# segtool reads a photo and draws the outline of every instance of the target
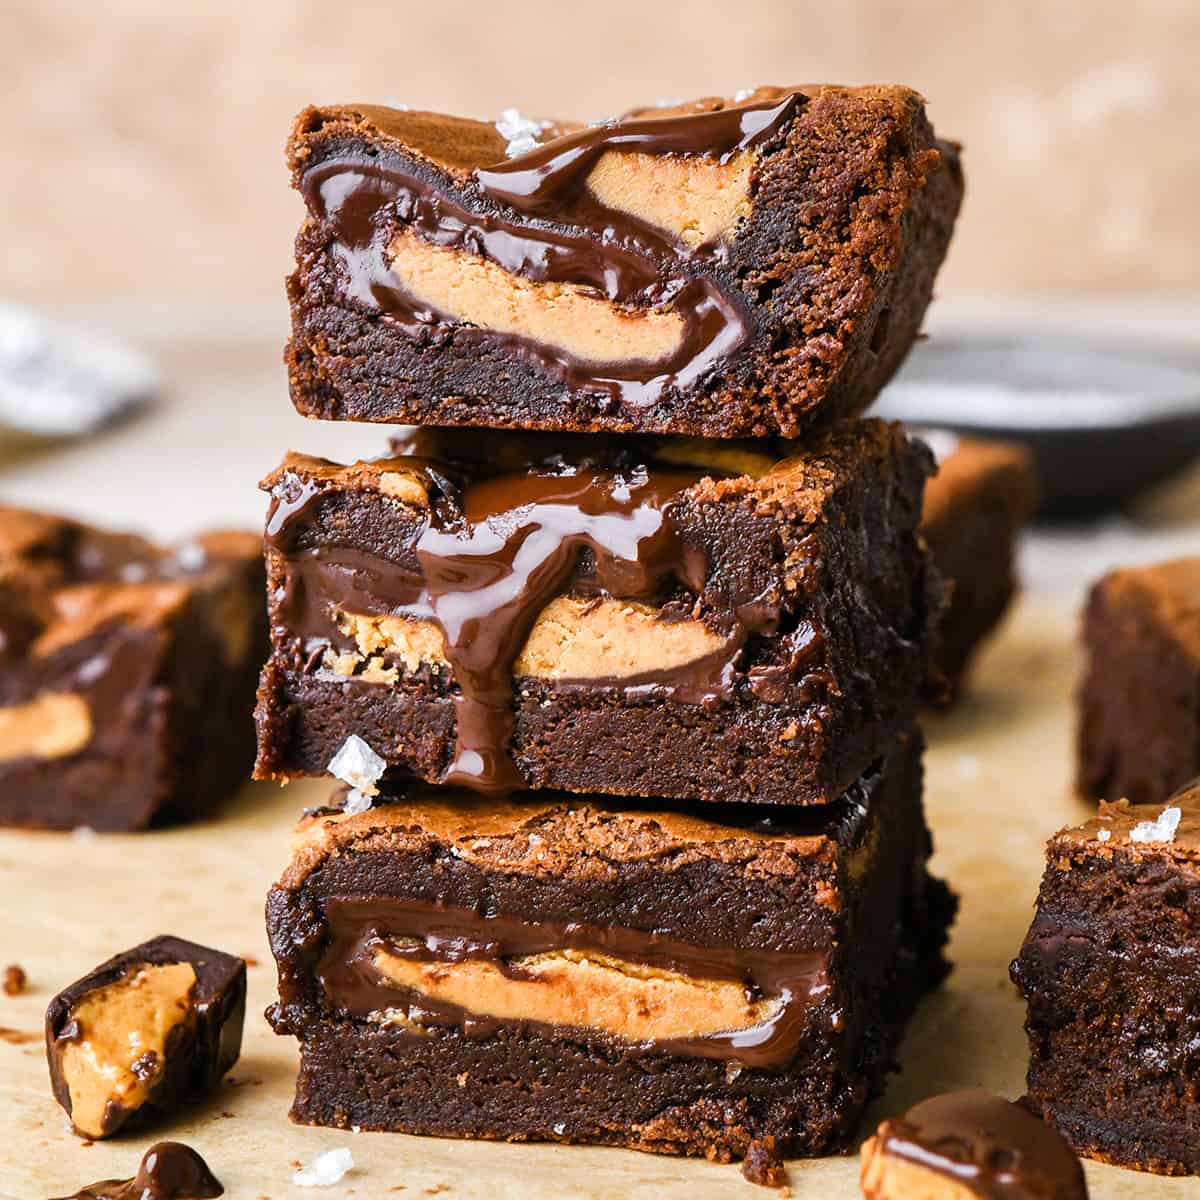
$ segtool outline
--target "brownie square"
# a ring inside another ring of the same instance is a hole
[[[808,804],[835,801],[918,712],[942,590],[916,533],[929,452],[895,426],[864,420],[780,453],[708,443],[553,438],[557,450],[543,464],[525,437],[468,433],[467,442],[428,432],[413,454],[344,466],[292,454],[263,485],[272,495],[267,541],[273,652],[261,678],[258,776],[322,775],[350,737],[361,738],[390,773],[483,788],[507,786],[725,802]]]
[[[280,1000],[268,1014],[277,1032],[299,1038],[302,1060],[292,1117],[304,1123],[462,1137],[602,1143],[727,1160],[770,1136],[787,1153],[822,1154],[848,1145],[867,1100],[879,1090],[914,1004],[946,973],[941,951],[956,902],[925,870],[931,845],[921,811],[921,738],[914,731],[832,806],[768,813],[759,807],[620,805],[604,797],[518,794],[505,801],[419,786],[355,815],[326,810],[302,822],[289,866],[268,897],[268,928],[279,971]]]
[[[1026,1026],[1030,1041],[1029,1096],[1079,1153],[1114,1163],[1167,1174],[1200,1173],[1200,864],[1200,792],[1194,784],[1162,805],[1101,804],[1098,817],[1079,827],[1061,831],[1048,843],[1046,868],[1031,929],[1012,968],[1013,979],[1028,1003]]]
[[[4,507],[0,512],[0,824],[52,829],[133,830],[206,813],[248,779],[254,752],[253,710],[255,681],[266,647],[261,538],[244,532],[211,532],[169,549],[135,536],[105,532],[62,517]]]
[[[1115,570],[1092,587],[1083,618],[1082,636],[1086,665],[1079,692],[1078,789],[1084,796],[1109,800],[1128,799],[1136,803],[1159,803],[1200,773],[1200,558],[1183,558],[1151,566]]]
[[[1017,589],[1016,554],[1018,535],[1036,510],[1038,491],[1032,455],[1020,444],[956,438],[941,431],[919,432],[916,436],[927,437],[938,458],[938,470],[926,485],[922,529],[934,561],[949,585],[949,603],[939,631],[934,673],[942,701],[953,701],[962,693],[973,653],[1000,623]]]
[[[510,141],[492,124],[432,113],[360,105],[308,108],[296,120],[287,150],[294,183],[308,204],[289,287],[293,332],[287,356],[292,400],[304,414],[320,418],[518,429],[684,434],[714,438],[804,434],[816,424],[861,413],[898,366],[918,333],[962,198],[958,147],[935,138],[920,95],[904,87],[759,89],[737,100],[713,98],[635,112],[596,126],[547,122]]]

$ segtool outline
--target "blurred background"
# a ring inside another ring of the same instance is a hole
[[[1112,345],[1195,346],[1200,335],[1200,245],[1195,212],[1200,186],[1200,4],[1193,0],[1044,0],[986,4],[963,0],[841,0],[837,3],[611,0],[601,5],[446,1],[424,4],[269,0],[181,5],[152,0],[10,0],[0,7],[0,81],[5,117],[5,180],[0,192],[0,298],[73,317],[149,351],[161,370],[168,406],[158,437],[187,440],[174,468],[217,518],[257,521],[258,499],[246,481],[265,472],[289,444],[335,456],[381,446],[381,430],[317,429],[292,415],[278,358],[287,323],[282,284],[301,207],[289,186],[281,151],[293,114],[309,102],[396,102],[495,119],[502,109],[592,119],[658,99],[730,92],[762,82],[902,82],[923,91],[938,132],[964,142],[969,195],[927,325],[933,333],[1061,330]],[[174,528],[187,514],[170,498],[149,512],[115,477],[142,469],[120,437],[60,461],[105,486],[113,518]],[[24,458],[0,477],[0,494],[52,504],[62,481]],[[1191,501],[1170,502],[1170,529],[1192,544]],[[231,444],[229,425],[196,414],[232,412],[239,435]],[[212,487],[213,473],[239,484]],[[1200,385],[1190,405],[1200,415]]]
[[[493,118],[507,105],[537,114],[595,119],[656,99],[722,93],[764,82],[908,83],[925,94],[938,131],[965,142],[970,196],[941,286],[942,294],[1184,293],[1200,291],[1200,247],[1194,205],[1200,190],[1200,70],[1200,5],[1194,0],[1011,0],[991,5],[970,0],[725,0],[486,3],[450,0],[423,3],[293,0],[167,4],[157,0],[6,0],[0,16],[0,84],[6,117],[7,179],[0,196],[5,243],[0,262],[0,290],[15,298],[48,301],[151,296],[159,300],[278,303],[298,210],[283,173],[282,146],[291,118],[306,102],[390,102]]]

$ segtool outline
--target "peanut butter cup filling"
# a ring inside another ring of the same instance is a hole
[[[165,1067],[167,1041],[175,1029],[189,1020],[191,1010],[189,1000],[197,978],[192,963],[144,965],[116,982],[87,995],[71,1010],[70,1023],[59,1037],[64,1043],[60,1066],[70,1094],[72,1124],[81,1133],[96,1138],[108,1136],[111,1107],[137,1109]]]
[[[501,915],[492,917],[414,900],[334,900],[325,906],[332,939],[317,972],[330,1002],[354,1015],[402,1027],[417,1035],[434,1027],[453,1027],[477,1036],[504,1024],[523,1023],[584,1033],[652,1051],[730,1060],[748,1066],[775,1067],[790,1061],[821,997],[829,990],[824,952],[775,954],[764,950],[693,946],[637,929],[528,921]]]

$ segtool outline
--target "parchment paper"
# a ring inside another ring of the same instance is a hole
[[[273,998],[274,968],[265,943],[262,909],[265,890],[284,862],[289,825],[301,808],[320,802],[329,790],[319,782],[283,788],[251,784],[219,820],[186,829],[121,838],[0,832],[0,964],[19,962],[29,974],[30,990],[15,999],[0,994],[0,1025],[9,1031],[0,1045],[0,1196],[32,1200],[63,1196],[98,1178],[132,1175],[143,1150],[160,1137],[186,1141],[201,1151],[234,1200],[300,1197],[589,1197],[658,1196],[683,1200],[771,1195],[743,1181],[737,1168],[615,1150],[474,1143],[296,1127],[287,1120],[296,1056],[293,1042],[273,1036],[261,1014]],[[1070,611],[1025,604],[981,660],[970,699],[951,716],[928,720],[928,808],[938,847],[935,865],[960,891],[963,906],[950,951],[957,967],[941,992],[923,1005],[902,1050],[903,1067],[864,1127],[932,1092],[977,1083],[1013,1097],[1021,1094],[1026,1061],[1022,1007],[1006,974],[1025,932],[1042,867],[1044,839],[1058,826],[1084,818],[1085,810],[1069,796],[1075,617]],[[89,1147],[73,1136],[49,1092],[41,1036],[42,1012],[53,993],[113,953],[159,933],[172,933],[253,958],[244,1055],[216,1097],[163,1128]],[[858,1196],[858,1162],[852,1157],[789,1164],[793,1195],[818,1200]],[[1198,1184],[1087,1164],[1093,1197],[1138,1200],[1189,1194]],[[292,1171],[323,1149],[349,1145],[357,1167],[340,1184],[322,1191],[291,1184]]]

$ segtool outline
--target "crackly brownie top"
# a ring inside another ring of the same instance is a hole
[[[112,620],[128,620],[151,626],[175,613],[195,587],[210,586],[226,576],[229,570],[256,559],[261,552],[261,538],[241,531],[214,531],[172,547],[161,547],[137,535],[104,531],[64,517],[0,505],[0,652],[47,656]]]
[[[1106,575],[1096,586],[1097,592],[1102,593],[1110,604],[1139,603],[1147,606],[1156,618],[1171,634],[1186,653],[1200,664],[1200,556],[1179,558],[1148,566],[1118,569]]]
[[[394,144],[397,149],[429,162],[454,176],[464,178],[474,171],[505,160],[507,140],[494,123],[432,112],[373,105],[339,105],[311,106],[297,116],[287,148],[289,163],[297,173],[307,166],[313,140],[350,137]],[[741,106],[766,103],[799,94],[810,102],[834,96],[886,104],[903,120],[912,120],[923,108],[923,98],[912,89],[901,86],[879,85],[854,88],[829,85],[799,85],[792,87],[761,86],[733,97],[705,97],[671,104],[634,107],[616,119],[616,123],[718,112]],[[588,128],[575,120],[537,121],[539,148]]]
[[[636,802],[550,793],[514,794],[501,800],[482,798],[463,788],[432,788],[416,785],[353,815],[327,808],[307,815],[296,829],[291,860],[280,885],[294,889],[330,858],[357,852],[418,850],[434,845],[449,847],[454,857],[487,870],[538,876],[588,877],[619,863],[661,863],[664,870],[676,870],[690,862],[713,860],[741,867],[748,875],[793,877],[814,869],[824,874],[842,855],[857,848],[867,837],[869,799],[882,778],[877,771],[860,782],[835,804],[764,818],[760,807],[749,805],[709,805],[702,812],[682,806],[636,807]]]
[[[866,469],[910,458],[927,474],[932,471],[932,459],[924,445],[909,439],[899,423],[865,420],[848,423],[801,444],[784,440],[722,443],[686,438],[609,438],[591,435],[542,435],[474,430],[422,430],[414,436],[394,440],[395,455],[346,465],[290,451],[279,467],[262,481],[262,488],[270,492],[289,479],[303,479],[322,489],[372,491],[421,508],[429,503],[431,466],[453,478],[456,469],[469,477],[561,463],[586,463],[626,470],[635,460],[649,467],[692,469],[706,474],[687,491],[693,502],[727,501],[744,504],[760,514],[817,521],[832,495],[861,477]]]
[[[1111,856],[1118,851],[1124,856],[1145,859],[1168,857],[1181,862],[1195,863],[1200,860],[1200,779],[1177,792],[1163,804],[1132,804],[1126,800],[1100,804],[1097,816],[1079,826],[1062,830],[1052,840],[1049,847],[1049,857]]]

